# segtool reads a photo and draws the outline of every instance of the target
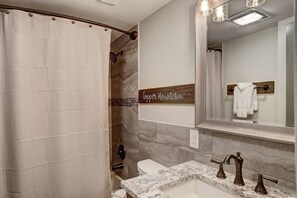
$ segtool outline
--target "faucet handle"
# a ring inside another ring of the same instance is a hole
[[[223,169],[223,163],[225,162],[220,162],[213,159],[211,159],[211,162],[214,163],[219,164],[219,170],[216,176],[217,178],[221,179],[225,179],[226,177],[226,176]]]
[[[273,182],[277,184],[278,182],[278,180],[276,179],[264,176],[262,174],[258,174],[258,181],[257,185],[254,190],[257,193],[263,195],[267,195],[268,193],[264,185],[263,179]]]
[[[269,181],[277,184],[278,183],[278,179],[275,179],[270,177],[264,176],[262,174],[262,178]],[[260,173],[259,175],[261,175]]]
[[[220,162],[213,159],[211,159],[211,162],[213,163],[220,164],[224,162]]]

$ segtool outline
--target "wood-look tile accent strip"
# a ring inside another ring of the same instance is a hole
[[[109,106],[128,107],[138,106],[138,99],[136,98],[111,98],[113,99],[109,99]]]
[[[149,103],[180,104],[194,104],[195,102],[195,94],[194,96],[195,90],[195,84],[186,84],[188,85],[183,85],[166,87],[147,89],[139,90],[139,103]]]

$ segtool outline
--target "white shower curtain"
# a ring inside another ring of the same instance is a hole
[[[207,51],[206,68],[206,117],[212,119],[222,119],[223,114],[222,91],[222,56],[220,51],[210,50]]]
[[[108,111],[108,71],[110,44],[110,30],[95,26],[91,27],[87,24],[64,19],[38,15],[29,16],[27,12],[17,11],[9,11],[9,14],[0,13],[0,136],[1,140],[0,150],[0,198],[110,198],[109,152]]]

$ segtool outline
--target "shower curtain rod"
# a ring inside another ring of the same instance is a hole
[[[19,10],[27,12],[32,13],[50,16],[63,18],[73,20],[82,22],[87,23],[93,25],[99,26],[117,31],[118,32],[125,33],[123,34],[129,35],[131,40],[136,40],[138,33],[137,31],[133,31],[131,32],[120,29],[112,26],[94,21],[86,19],[68,15],[52,12],[41,10],[30,8],[16,6],[6,5],[0,4],[0,9],[9,10]]]

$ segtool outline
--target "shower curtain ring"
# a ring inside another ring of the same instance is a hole
[[[72,24],[75,24],[75,21],[72,21]]]
[[[5,14],[9,14],[9,10],[5,10],[4,12]]]
[[[52,17],[52,20],[55,21],[57,19],[54,17]]]
[[[33,14],[31,13],[27,14],[30,16],[28,17],[33,17]]]

